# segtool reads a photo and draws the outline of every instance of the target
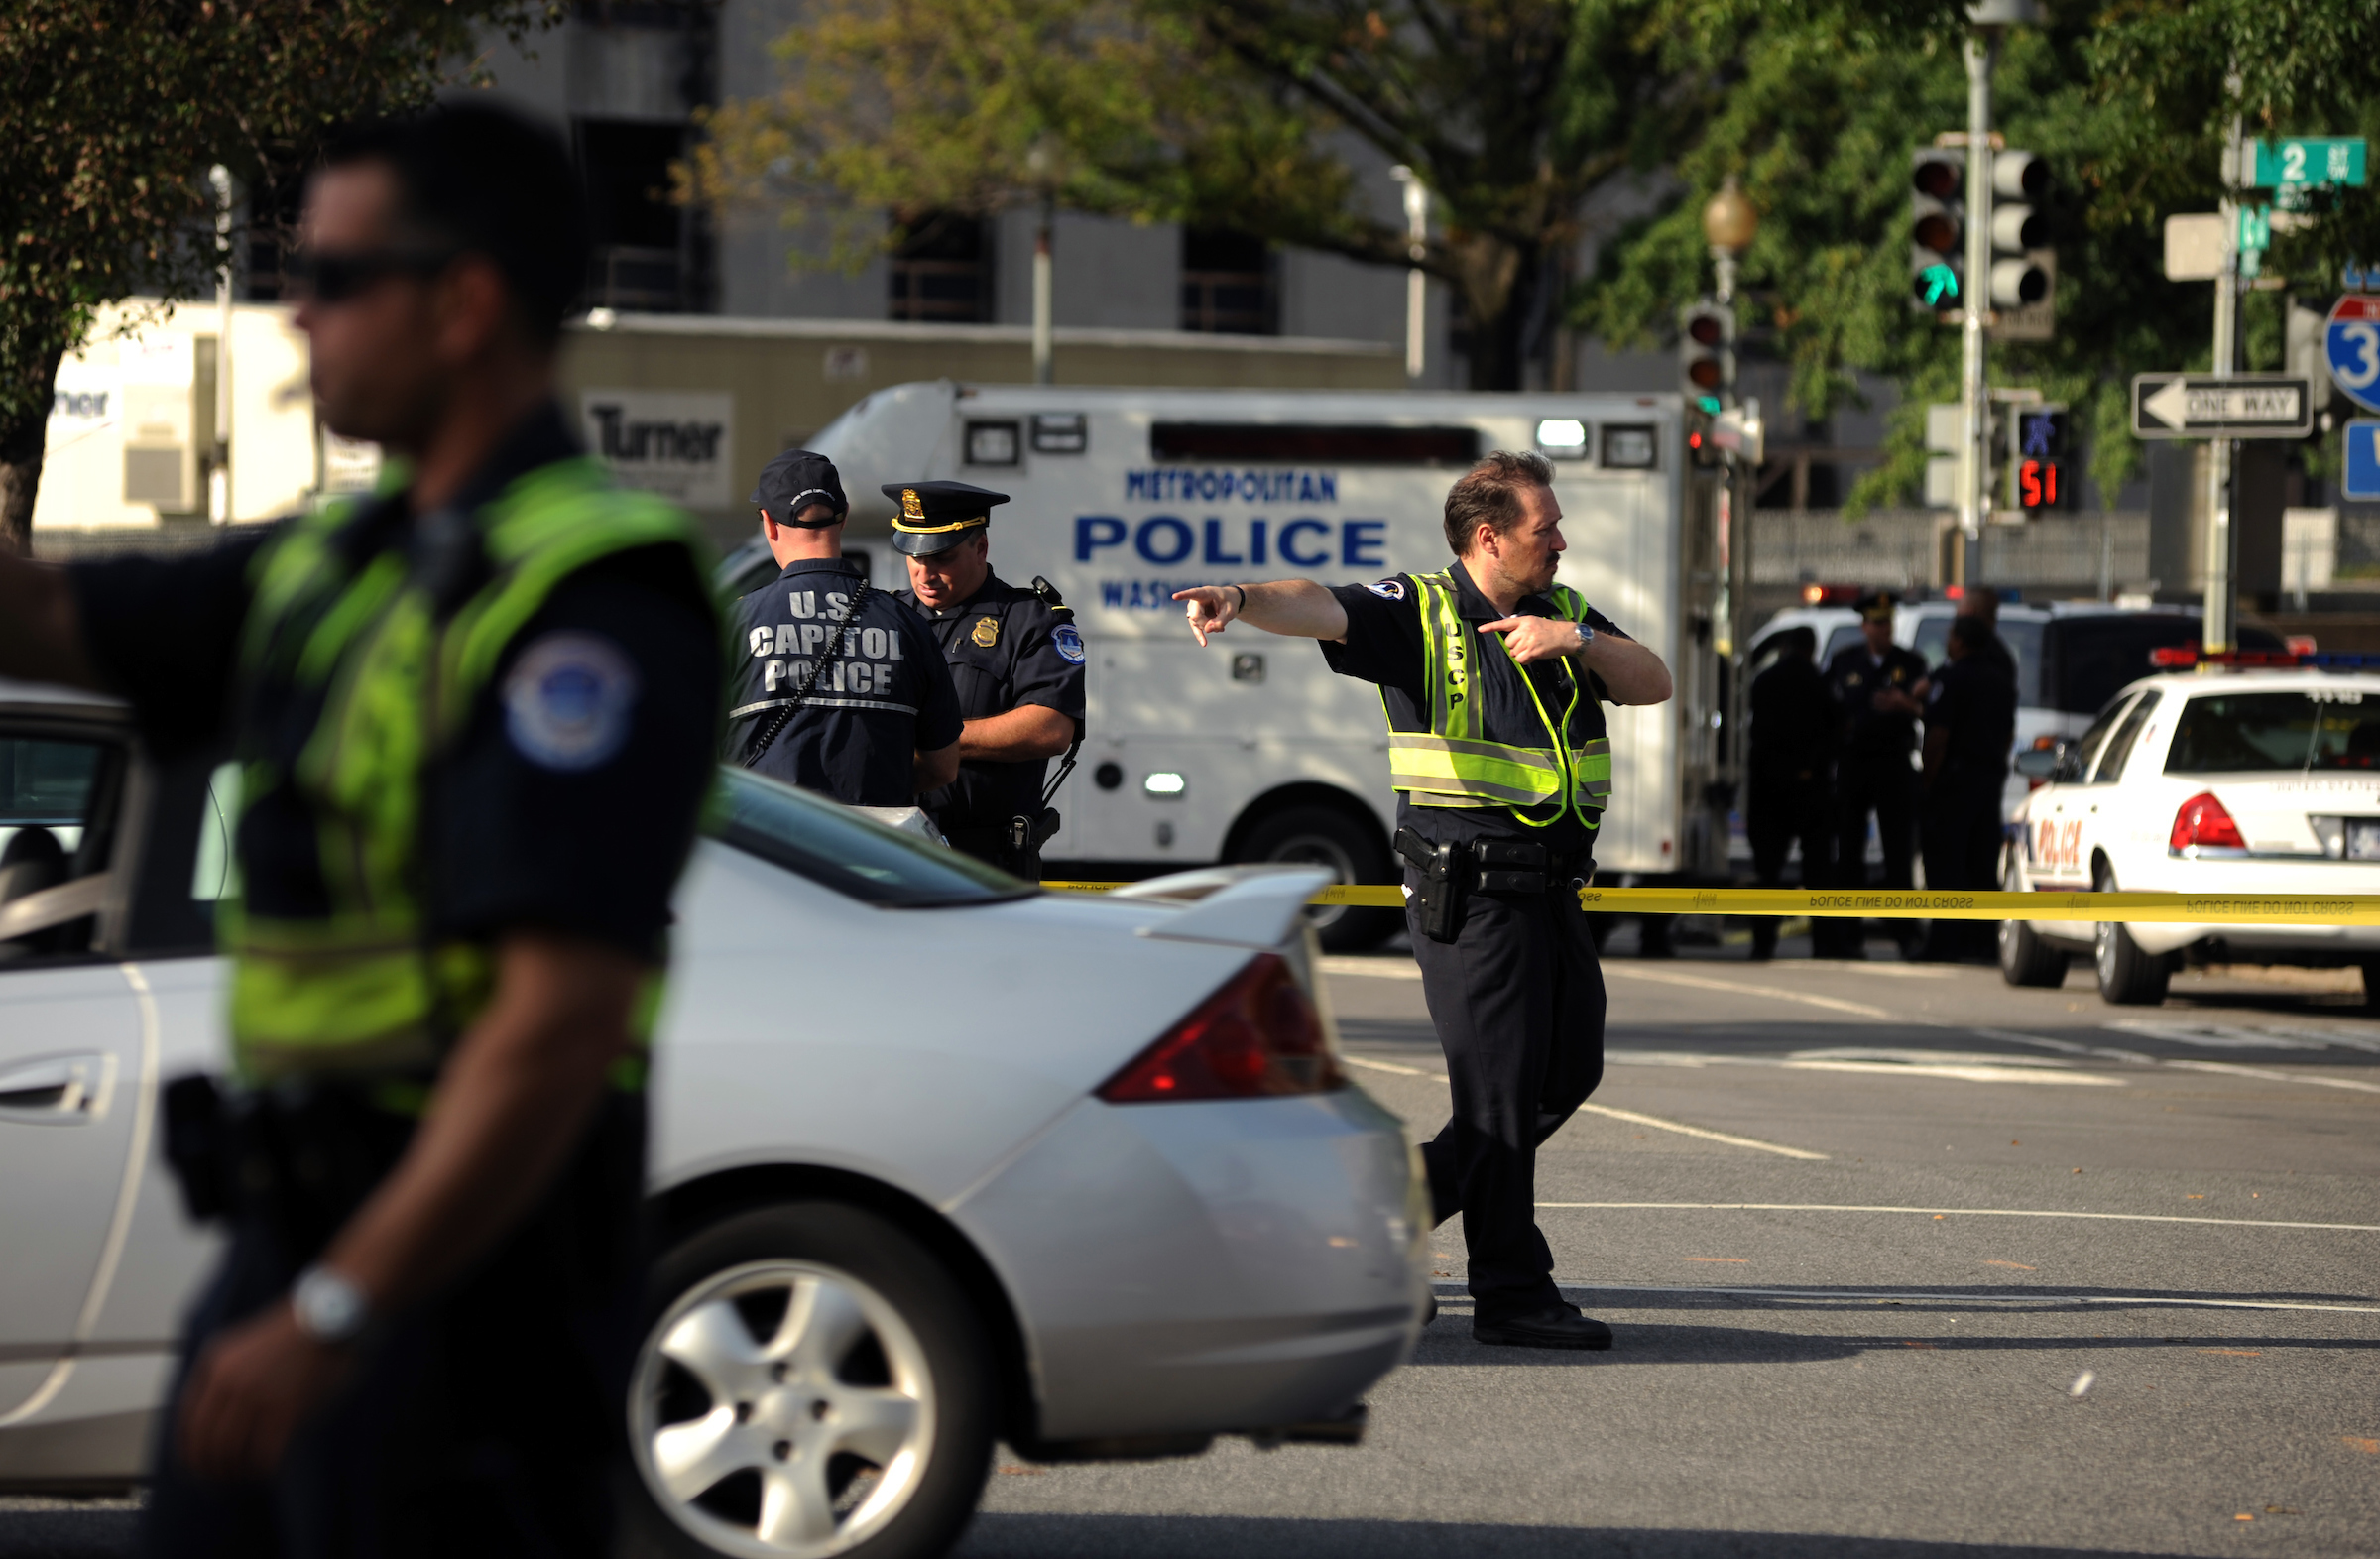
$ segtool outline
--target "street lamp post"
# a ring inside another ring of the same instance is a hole
[[[1749,606],[1751,472],[1734,451],[1725,451],[1726,477],[1719,492],[1715,530],[1719,552],[1719,598],[1714,607],[1715,648],[1723,666],[1733,660],[1745,639],[1743,618]],[[1702,212],[1702,226],[1715,263],[1718,301],[1732,313],[1739,258],[1756,236],[1759,215],[1731,174]],[[1728,680],[1725,724],[1727,767],[1739,776],[1743,771],[1744,720],[1747,703],[1743,661],[1735,660]],[[1737,401],[1731,372],[1722,383],[1723,407],[1733,407]]]
[[[1062,149],[1054,136],[1045,135],[1037,140],[1026,156],[1027,172],[1039,189],[1039,217],[1035,238],[1032,279],[1032,358],[1034,383],[1044,385],[1054,382],[1054,270],[1053,237],[1056,191],[1061,179]]]
[[[1420,266],[1427,252],[1429,192],[1413,170],[1403,165],[1390,168],[1390,177],[1400,184],[1408,230],[1408,257],[1412,264],[1408,272],[1406,334],[1406,371],[1409,382],[1417,386],[1426,369],[1426,276]]]

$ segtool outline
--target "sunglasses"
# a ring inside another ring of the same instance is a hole
[[[424,278],[438,274],[458,257],[454,249],[384,248],[336,253],[299,251],[287,256],[283,268],[286,292],[325,303],[338,303],[351,300],[391,275]]]

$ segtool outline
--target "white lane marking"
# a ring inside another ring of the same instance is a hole
[[[2285,1072],[2236,1064],[2185,1059],[2171,1059],[2163,1063],[2169,1067],[2214,1073],[2379,1094],[2380,1085],[2351,1079],[2323,1077],[2300,1073]]]
[[[1326,955],[1317,960],[1324,974],[1369,977],[1417,981],[1422,977],[1418,965],[1410,962],[1366,956]]]
[[[1779,960],[1765,965],[1764,974],[1809,973],[1853,974],[1862,979],[1874,976],[1898,978],[1936,979],[1954,978],[1959,970],[1932,965],[1853,961],[1846,964],[1839,961],[1817,960]]]
[[[2279,1033],[2224,1024],[2175,1022],[2155,1019],[2131,1019],[2103,1022],[2099,1026],[2112,1031],[2145,1036],[2200,1048],[2285,1050],[2308,1050],[2327,1048],[2327,1038]]]
[[[1827,1154],[1712,1131],[1642,1114],[1588,1102],[1581,1105],[1580,1110],[1673,1133],[1804,1160],[1824,1161],[1830,1158]],[[1445,1074],[1397,1063],[1390,1063],[1348,1054],[1342,1058],[1351,1064],[1399,1075],[1428,1078],[1443,1083],[1449,1081]]]
[[[2041,1067],[1939,1065],[1844,1060],[1788,1060],[1779,1064],[1786,1069],[1827,1071],[1881,1076],[1922,1077],[1977,1082],[2082,1086],[2128,1086],[2123,1079],[2091,1073],[2054,1071]]]
[[[1883,1020],[1909,1021],[1907,1018],[1873,1006],[1780,988],[1702,978],[1664,971],[1647,970],[1619,964],[1604,965],[1606,974],[1617,973],[1659,984],[1792,1002]]]
[[[2101,1074],[2060,1069],[2072,1064],[2063,1062],[2032,1063],[2000,1055],[1913,1050],[1844,1048],[1798,1052],[1782,1057],[1620,1050],[1606,1051],[1606,1064],[1700,1068],[1715,1065],[1764,1066],[1782,1069],[1844,1072],[1882,1076],[1925,1077],[1976,1082],[2083,1086],[2127,1086],[2122,1079]]]
[[[1442,1082],[1448,1081],[1446,1074],[1404,1064],[1387,1062],[1350,1054],[1342,1054],[1341,1059],[1352,1065],[1398,1075],[1422,1077]]]
[[[1794,1289],[1685,1285],[1646,1285],[1579,1282],[1557,1279],[1557,1286],[1571,1292],[1596,1293],[1717,1294],[1816,1301],[1908,1302],[2014,1307],[2038,1307],[2060,1305],[2145,1306],[2365,1314],[2380,1315],[2380,1306],[2308,1303],[2234,1298],[2204,1298],[2152,1295],[2086,1295],[2044,1293],[2024,1293],[1984,1295],[1912,1291]]]
[[[2049,1210],[1844,1204],[1766,1204],[1662,1202],[1537,1202],[1540,1209],[1790,1211],[2024,1218],[2090,1221],[2106,1221],[2380,1233],[2380,1225],[2341,1223],[2231,1219],[2174,1215],[2154,1215]]]
[[[1993,1028],[1970,1027],[1966,1031],[1978,1037],[2053,1051],[2058,1053],[2111,1059],[2127,1064],[2144,1065],[2157,1065],[2154,1058],[2140,1052],[2109,1047],[2095,1046]]]
[[[1825,1161],[1831,1155],[1689,1126],[1638,1113],[1591,1103],[1581,1104],[1581,1110],[1627,1122],[1687,1136],[1767,1152],[1800,1160]]]

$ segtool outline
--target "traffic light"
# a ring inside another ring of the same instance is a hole
[[[1733,349],[1735,323],[1731,307],[1706,299],[1680,310],[1679,362],[1680,388],[1691,406],[1710,416],[1719,413],[1731,395],[1737,369]]]
[[[2054,260],[2042,254],[2050,245],[2048,217],[2039,204],[2049,188],[2049,169],[2044,161],[2030,152],[2011,150],[1996,153],[1992,163],[1993,205],[1990,213],[1993,260],[1989,282],[1989,302],[1996,308],[2013,308],[2047,302],[2051,292]]]
[[[2060,405],[2032,407],[2020,406],[2013,409],[2010,477],[2016,509],[2035,512],[2065,507],[2067,450],[2068,409]]]
[[[1929,149],[1912,153],[1910,223],[1912,306],[1932,313],[1946,312],[1962,306],[1964,282],[1963,241],[1965,214],[1963,190],[1964,153]]]

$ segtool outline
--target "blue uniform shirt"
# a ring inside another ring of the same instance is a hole
[[[736,606],[739,658],[725,757],[763,774],[859,806],[914,805],[913,752],[943,749],[959,741],[962,723],[956,690],[934,635],[916,612],[882,590],[870,590],[852,611],[863,578],[856,564],[838,559],[797,559],[775,579],[740,599]],[[751,747],[780,711],[795,705],[799,704],[756,761]]]

